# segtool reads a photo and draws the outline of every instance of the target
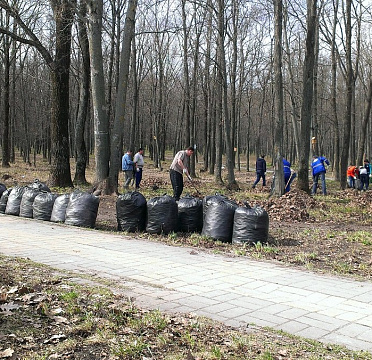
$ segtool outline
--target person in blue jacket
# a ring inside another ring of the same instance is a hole
[[[262,177],[263,182],[263,186],[266,186],[266,180],[265,176],[266,170],[266,163],[265,158],[264,160],[265,155],[262,155],[257,159],[256,164],[256,179],[253,185],[252,184],[252,188],[256,188],[255,187]]]
[[[122,158],[122,171],[124,172],[125,180],[124,185],[124,189],[128,189],[130,183],[133,178],[133,172],[134,166],[133,168],[134,163],[132,159],[132,157],[133,151],[129,148]]]
[[[286,193],[290,191],[290,186],[294,179],[296,178],[297,174],[291,168],[291,163],[284,158],[283,157],[283,162],[284,178],[285,188],[284,193]]]
[[[326,184],[325,177],[326,171],[325,164],[330,165],[328,159],[322,156],[317,156],[313,155],[313,160],[311,164],[313,177],[313,185],[311,195],[315,195],[317,191],[318,181],[320,176],[322,183],[322,191],[323,195],[327,195],[326,188]]]

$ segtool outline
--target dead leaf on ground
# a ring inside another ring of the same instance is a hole
[[[0,351],[0,358],[9,358],[13,356],[14,350],[10,348],[9,348],[7,349],[6,349],[2,351]]]

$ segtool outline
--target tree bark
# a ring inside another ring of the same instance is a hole
[[[74,14],[74,2],[68,0],[64,0],[60,2],[53,2],[53,9],[56,26],[56,42],[55,59],[51,74],[51,85],[52,97],[51,112],[52,116],[51,129],[52,146],[51,149],[51,170],[49,180],[50,186],[68,187],[72,187],[70,164],[69,135],[69,128],[68,124],[69,116],[69,78],[71,43],[71,31]]]
[[[81,72],[79,105],[75,129],[75,148],[76,168],[74,180],[74,184],[87,184],[86,175],[86,170],[88,154],[84,137],[85,127],[88,111],[90,92],[90,71],[89,48],[86,26],[83,19],[85,19],[87,10],[85,1],[81,1],[78,22],[78,35],[81,52],[82,60]]]
[[[90,0],[87,4],[89,19],[87,28],[88,32],[89,45],[91,69],[91,81],[94,125],[95,153],[96,170],[95,177],[95,183],[105,192],[108,185],[102,182],[107,179],[109,172],[109,124],[106,110],[105,91],[104,73],[103,68],[102,43],[101,39],[102,37],[103,0]]]
[[[9,139],[10,133],[10,78],[10,49],[11,43],[9,35],[5,35],[4,38],[4,70],[4,90],[2,96],[3,104],[3,112],[2,137],[2,167],[6,168],[10,167],[10,143]],[[7,14],[6,19],[6,26],[9,27],[9,14]]]
[[[372,77],[369,82],[369,89],[367,98],[367,102],[363,120],[361,130],[361,136],[358,149],[357,161],[356,164],[363,164],[363,156],[365,153],[365,145],[366,141],[367,127],[370,117],[372,101]]]
[[[282,64],[282,39],[283,17],[283,5],[282,0],[274,0],[275,31],[274,58],[274,63],[275,109],[276,122],[275,125],[274,150],[274,162],[275,182],[272,195],[277,196],[283,195],[285,186],[284,181],[284,175],[282,158],[283,150],[283,126],[284,122],[283,117],[283,87]]]
[[[309,193],[309,165],[310,143],[311,120],[313,97],[313,84],[315,57],[315,40],[317,8],[317,0],[307,0],[307,25],[306,48],[303,76],[303,95],[302,97],[303,101],[301,109],[301,138],[302,140],[300,148],[300,162],[299,166],[297,186],[299,189]]]
[[[124,122],[126,103],[130,62],[131,46],[132,39],[134,35],[135,23],[135,17],[137,5],[137,0],[129,0],[124,28],[124,36],[122,42],[122,46],[120,64],[118,89],[115,113],[115,117],[113,131],[111,141],[111,154],[110,163],[109,186],[109,193],[117,192],[118,186],[118,179],[120,168],[121,153],[123,130],[126,126]]]
[[[352,38],[351,12],[352,0],[346,0],[346,68],[346,109],[344,117],[344,132],[342,142],[340,170],[341,174],[340,183],[341,190],[346,188],[346,176],[348,163],[350,136],[352,113],[353,84],[352,52],[351,42]]]

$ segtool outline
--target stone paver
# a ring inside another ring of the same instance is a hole
[[[139,306],[171,312],[190,312],[209,317],[235,327],[255,325],[272,327],[297,335],[330,343],[340,344],[354,350],[364,350],[372,352],[372,283],[321,275],[269,263],[250,260],[242,257],[233,258],[211,254],[185,247],[172,247],[164,244],[86,229],[4,215],[0,215],[0,253],[11,256],[25,257],[57,268],[81,272],[93,273],[99,276],[114,279],[124,285],[128,293]]]

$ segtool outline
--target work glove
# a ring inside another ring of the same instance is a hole
[[[135,169],[137,170],[135,171],[140,172],[140,169],[138,168]]]

